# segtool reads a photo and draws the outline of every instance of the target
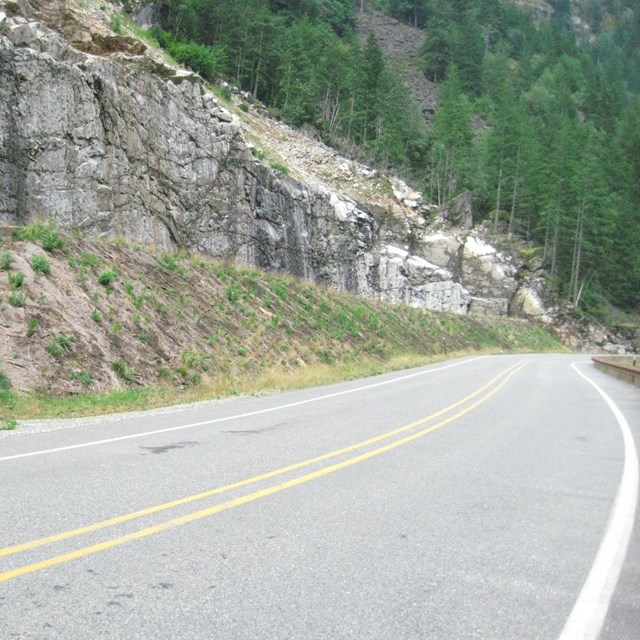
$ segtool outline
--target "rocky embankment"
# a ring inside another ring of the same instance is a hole
[[[527,261],[498,251],[470,227],[470,212],[462,209],[463,229],[451,232],[443,225],[456,207],[437,211],[400,181],[386,181],[391,186],[384,202],[366,192],[344,194],[322,179],[303,182],[279,168],[268,167],[253,155],[243,133],[242,112],[230,113],[196,75],[172,67],[138,39],[116,33],[109,27],[109,12],[103,4],[23,1],[0,3],[0,221],[14,225],[52,217],[62,229],[79,231],[90,237],[119,237],[164,249],[184,248],[241,264],[280,271],[367,297],[460,313],[476,312],[546,317],[540,294],[542,283],[527,267]],[[362,183],[381,181],[378,173],[343,159],[342,163]]]

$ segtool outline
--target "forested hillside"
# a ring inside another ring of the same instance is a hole
[[[375,3],[347,0],[163,0],[160,26],[152,34],[174,57],[212,81],[227,79],[262,101],[286,122],[314,127],[322,137],[343,150],[404,173],[435,202],[443,203],[465,189],[473,190],[475,221],[486,220],[497,231],[520,235],[533,243],[562,299],[596,313],[605,298],[631,310],[640,304],[640,8],[634,0],[552,0],[533,10],[494,0],[388,0]],[[375,36],[357,34],[358,11],[381,10],[425,30],[422,73],[439,84],[439,106],[431,122],[425,120],[387,61]]]

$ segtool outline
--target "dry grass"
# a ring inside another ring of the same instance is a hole
[[[13,270],[28,274],[21,288],[25,304],[18,308],[0,301],[0,311],[8,339],[0,341],[0,422],[20,418],[85,415],[134,410],[231,395],[319,385],[419,365],[457,353],[562,350],[561,345],[541,327],[526,322],[502,318],[470,317],[432,312],[367,300],[284,276],[232,267],[195,256],[167,253],[152,255],[138,247],[66,237],[63,246],[48,253],[51,270],[48,276],[33,275],[28,263],[33,253],[42,249],[30,240],[14,239],[9,229],[0,230],[4,250],[11,252],[13,263],[8,272],[0,272],[0,299],[9,295]],[[104,270],[112,270],[118,275],[102,283]]]
[[[218,376],[204,381],[198,386],[186,388],[177,388],[168,384],[160,384],[144,389],[121,389],[103,394],[80,394],[72,396],[59,396],[42,394],[16,395],[4,403],[5,408],[10,408],[11,414],[21,420],[34,419],[91,416],[130,411],[143,410],[240,395],[247,395],[301,389],[347,381],[420,366],[443,360],[445,356],[422,356],[415,354],[397,355],[385,361],[366,358],[356,361],[337,363],[333,365],[317,363],[294,370],[285,370],[275,367],[263,372],[258,377],[238,373]],[[0,412],[0,420],[5,417]]]

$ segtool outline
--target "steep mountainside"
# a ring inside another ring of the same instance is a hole
[[[277,126],[267,119],[257,122],[257,114],[229,113],[196,75],[176,69],[137,39],[116,33],[110,26],[113,14],[105,3],[39,2],[0,2],[0,220],[14,225],[52,217],[63,229],[78,230],[90,236],[121,237],[166,249],[181,248],[200,251],[210,256],[287,273],[364,296],[457,312],[525,313],[538,317],[545,316],[538,293],[542,283],[527,269],[533,262],[501,253],[470,231],[444,234],[430,226],[431,217],[448,213],[431,209],[403,183],[388,181],[377,173],[323,151],[320,156],[333,158],[329,169],[308,160],[308,154],[284,159],[292,164],[290,178],[278,163],[272,169],[258,160],[263,146],[277,153],[294,134],[276,143],[269,139]],[[255,141],[249,146],[242,135],[243,127]],[[366,188],[335,189],[344,183]]]
[[[358,13],[358,27],[364,43],[369,32],[374,33],[388,60],[402,79],[403,84],[409,88],[411,96],[416,102],[427,119],[432,119],[437,105],[437,88],[435,84],[427,79],[422,71],[423,61],[421,50],[424,42],[425,34],[424,30],[404,24],[380,11],[375,10]]]

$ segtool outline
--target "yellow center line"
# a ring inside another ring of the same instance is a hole
[[[486,394],[467,407],[455,414],[442,420],[434,425],[383,446],[301,476],[251,493],[177,518],[93,545],[0,573],[0,583],[4,581],[80,558],[158,533],[162,531],[196,521],[306,483],[362,462],[402,446],[437,430],[467,414],[487,401],[506,385],[509,379],[525,366],[527,362],[520,362],[515,367],[511,367],[504,379]]]
[[[92,532],[186,504],[285,474],[316,463],[330,459],[389,438],[417,427],[437,418],[474,398],[522,363],[517,363],[493,378],[487,383],[475,391],[456,402],[428,416],[409,424],[338,450],[296,463],[262,474],[203,492],[157,505],[57,534],[0,549],[0,557],[6,556]]]
[[[10,555],[97,531],[101,529],[122,524],[129,521],[170,509],[276,477],[353,451],[376,443],[420,426],[439,417],[476,397],[522,363],[516,363],[493,378],[487,383],[475,391],[456,402],[428,416],[401,427],[343,448],[246,479],[202,492],[126,514],[101,521],[82,527],[0,549],[0,557]]]

